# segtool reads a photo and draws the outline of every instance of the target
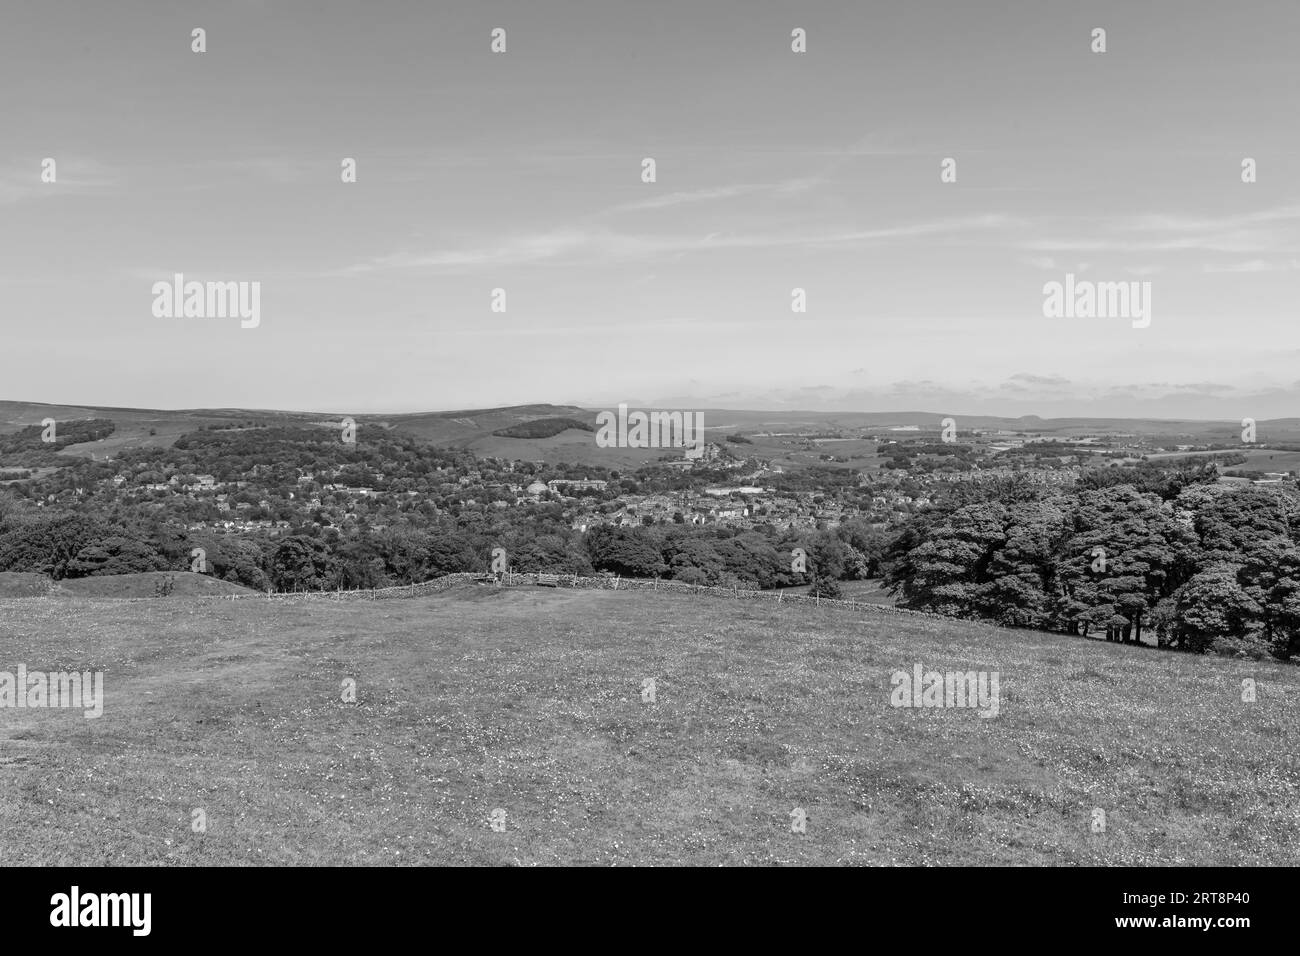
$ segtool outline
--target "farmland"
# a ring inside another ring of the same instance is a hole
[[[0,668],[104,670],[107,701],[99,720],[60,710],[0,709],[0,832],[7,864],[850,864],[1273,865],[1300,863],[1299,669],[1288,665],[1201,657],[1069,637],[872,612],[654,594],[470,586],[433,596],[383,602],[175,596],[128,601],[70,595],[0,600]],[[890,675],[918,663],[939,670],[999,671],[1001,713],[985,720],[972,711],[891,708]],[[795,809],[806,813],[806,833],[791,832]],[[356,703],[344,702],[340,687],[355,680]],[[203,810],[207,832],[193,832],[193,811]],[[1242,701],[1245,678],[1255,681],[1256,699]],[[494,810],[504,811],[500,833],[489,824]]]

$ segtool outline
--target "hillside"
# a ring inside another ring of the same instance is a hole
[[[945,411],[827,412],[715,409],[692,409],[702,413],[706,437],[715,440],[735,432],[767,435],[738,450],[789,466],[819,460],[802,434],[911,426],[936,430],[942,417],[953,413],[960,429],[1028,431],[1047,437],[1082,432],[1137,435],[1170,443],[1204,441],[1236,443],[1241,435],[1239,422],[1153,419],[1006,418]],[[599,448],[587,427],[595,428],[597,409],[543,403],[492,408],[394,414],[352,414],[356,422],[389,428],[435,446],[468,450],[479,456],[622,469],[633,468],[665,456],[663,448]],[[269,426],[337,422],[344,414],[235,408],[160,410],[0,401],[0,436],[38,423],[48,417],[63,421],[97,418],[113,421],[116,431],[102,440],[73,445],[59,451],[63,456],[102,459],[132,448],[170,447],[178,437],[201,427],[233,422]],[[849,457],[858,467],[879,465],[874,441],[856,439],[816,445],[815,451]],[[1300,442],[1300,418],[1258,422],[1262,442]],[[558,430],[542,438],[510,437],[521,425],[550,420],[571,419],[582,427]],[[1260,460],[1261,471],[1294,466],[1294,457],[1277,452],[1277,460]]]
[[[399,432],[411,434],[434,445],[468,450],[481,457],[578,465],[599,465],[610,468],[634,468],[670,453],[661,448],[603,448],[596,445],[594,433],[597,412],[572,406],[529,405],[495,409],[389,416],[377,420]],[[555,427],[566,420],[575,427]],[[543,433],[535,438],[530,425]]]
[[[0,834],[9,864],[524,864],[1187,864],[1293,865],[1300,861],[1299,669],[1276,664],[1210,659],[1058,636],[872,613],[648,593],[471,587],[432,597],[390,601],[161,599],[126,603],[92,599],[0,601],[0,668],[73,666],[107,671],[105,713],[98,721],[59,711],[0,710]],[[1000,672],[1000,714],[891,708],[891,674],[919,663],[927,669]],[[1242,679],[1257,681],[1257,702],[1242,703]],[[341,683],[356,680],[357,703],[340,702]],[[791,832],[794,808],[806,812],[806,833]],[[190,830],[195,808],[206,813],[207,833]],[[488,826],[496,809],[506,811],[503,833]],[[1106,812],[1106,831],[1091,832],[1097,808]],[[654,703],[641,699],[647,678],[655,681]]]
[[[34,573],[20,572],[0,572],[0,598],[28,597],[43,596],[49,593],[53,586],[53,582],[46,575]]]
[[[189,572],[175,571],[93,576],[80,578],[67,578],[55,582],[43,574],[12,572],[0,572],[0,598],[44,596],[57,599],[73,597],[128,598],[155,597],[157,582],[170,578],[172,583],[171,597],[213,596],[256,593],[245,587],[206,575]]]
[[[217,595],[248,594],[256,593],[248,588],[206,575],[190,572],[173,571],[112,575],[99,575],[58,581],[52,596],[60,597],[65,596],[115,598],[155,597],[158,581],[170,579],[173,587],[171,595],[174,598]]]

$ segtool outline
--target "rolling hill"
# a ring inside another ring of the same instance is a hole
[[[1028,431],[1048,437],[1085,432],[1144,436],[1173,444],[1218,441],[1237,444],[1240,437],[1240,422],[1172,420],[1002,418],[943,412],[826,412],[702,409],[706,440],[721,441],[727,434],[742,432],[752,437],[752,444],[730,446],[739,454],[763,457],[781,464],[814,463],[822,453],[851,457],[857,466],[878,464],[874,443],[864,440],[819,443],[810,436],[857,429],[916,428],[938,430],[940,420],[951,413],[961,429]],[[467,450],[478,456],[630,469],[673,454],[658,448],[599,448],[593,440],[597,410],[568,405],[534,404],[491,408],[396,414],[352,414],[357,423],[389,428],[437,446]],[[0,434],[36,424],[48,416],[57,420],[108,418],[117,426],[113,434],[103,440],[66,447],[60,455],[103,459],[131,447],[169,447],[179,436],[205,425],[250,422],[257,425],[302,425],[340,421],[341,413],[232,409],[155,410],[0,401]],[[1259,442],[1300,442],[1300,418],[1257,422]],[[526,438],[529,423],[574,421],[575,428],[544,428],[551,434]]]
[[[826,864],[1295,865],[1300,859],[1299,669],[1278,664],[1204,658],[1066,637],[869,612],[635,592],[470,587],[428,597],[389,601],[165,599],[124,602],[89,598],[0,600],[0,665],[105,671],[106,703],[98,720],[67,711],[0,711],[0,834],[9,864]],[[991,720],[964,709],[917,710],[891,707],[891,674],[916,666],[1000,672],[1000,713]],[[1243,703],[1242,680],[1254,680],[1258,696]],[[205,813],[206,833],[191,828],[195,809]],[[342,698],[348,680],[355,681],[355,704]]]
[[[180,571],[170,571],[96,576],[63,579],[56,582],[42,574],[18,572],[0,572],[0,598],[43,596],[55,599],[75,597],[124,598],[155,597],[157,582],[170,578],[173,589],[170,596],[177,597],[213,596],[256,593],[245,587],[215,578],[209,575]]]

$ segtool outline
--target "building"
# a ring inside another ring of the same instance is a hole
[[[572,491],[583,491],[588,490],[605,491],[607,484],[605,480],[590,480],[585,478],[581,480],[571,479],[556,479],[546,483],[546,488],[553,492],[559,493],[563,488]]]

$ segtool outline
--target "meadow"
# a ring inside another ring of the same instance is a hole
[[[467,586],[432,596],[388,601],[187,597],[126,600],[72,595],[0,600],[0,669],[104,670],[107,700],[99,720],[62,710],[0,709],[0,865],[427,864],[1293,865],[1300,861],[1300,668],[1203,657],[1069,637],[845,608],[818,608],[646,592]],[[999,672],[1001,712],[989,720],[970,710],[890,707],[892,672],[925,669]],[[1255,700],[1243,701],[1243,679],[1255,681]],[[355,703],[343,700],[347,680],[356,681]]]

